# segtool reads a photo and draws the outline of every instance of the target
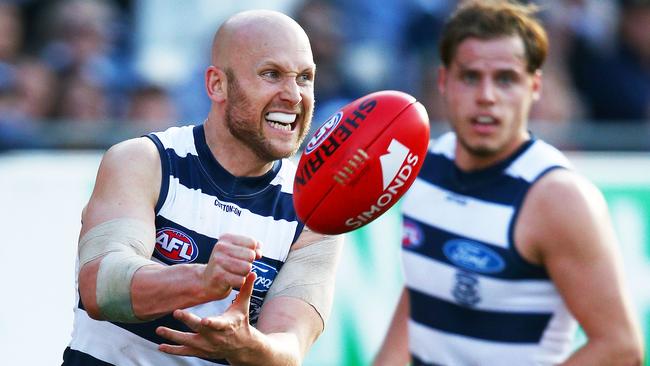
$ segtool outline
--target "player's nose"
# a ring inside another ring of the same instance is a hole
[[[477,89],[477,102],[481,104],[492,104],[496,102],[496,94],[495,85],[489,80],[483,80]]]
[[[281,90],[280,94],[280,98],[284,101],[289,103],[292,105],[296,105],[302,101],[301,89],[297,82],[295,78],[291,77],[286,77],[283,81]]]

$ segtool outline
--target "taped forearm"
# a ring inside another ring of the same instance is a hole
[[[151,227],[144,222],[132,219],[116,219],[98,225],[89,230],[79,241],[79,260],[81,266],[93,260],[103,256],[101,260],[97,275],[96,290],[96,299],[99,310],[105,319],[122,322],[138,322],[143,321],[136,317],[133,311],[131,295],[131,282],[136,271],[143,266],[156,263],[150,260],[155,245],[150,233]]]
[[[343,242],[343,236],[323,236],[323,239],[307,246],[290,252],[287,259],[270,289],[266,297],[267,301],[273,297],[286,296],[302,299],[313,307],[322,319],[324,328],[330,313],[332,305],[337,266]]]

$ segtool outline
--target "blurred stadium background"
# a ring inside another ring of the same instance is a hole
[[[202,122],[209,106],[202,87],[203,72],[208,62],[211,37],[217,25],[233,12],[251,8],[270,8],[290,14],[302,24],[310,35],[317,64],[315,127],[340,106],[371,91],[396,88],[413,94],[429,109],[433,137],[447,129],[435,87],[436,39],[444,18],[455,5],[453,0],[183,0],[0,0],[0,225],[7,256],[0,267],[4,295],[0,307],[0,346],[3,365],[60,365],[62,351],[70,337],[74,299],[74,265],[80,212],[89,197],[102,151],[118,141],[170,126]],[[537,0],[543,9],[541,16],[551,36],[551,49],[545,72],[544,92],[532,115],[531,131],[566,151],[576,167],[599,186],[608,200],[621,245],[629,289],[650,350],[650,205],[650,0]],[[378,221],[349,235],[340,269],[334,311],[329,325],[305,361],[305,365],[367,365],[376,351],[390,320],[401,284],[399,215],[396,207]]]

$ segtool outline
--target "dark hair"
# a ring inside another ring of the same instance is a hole
[[[442,63],[448,67],[455,56],[458,46],[466,39],[472,37],[484,40],[498,38],[504,36],[519,36],[522,40],[525,47],[527,66],[527,71],[532,73],[541,68],[545,60],[548,50],[548,40],[546,32],[535,16],[539,8],[533,4],[525,5],[503,0],[471,0],[463,2],[447,21],[444,27],[439,46]]]

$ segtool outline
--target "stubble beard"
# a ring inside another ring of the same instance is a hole
[[[468,142],[457,133],[457,140],[463,147],[468,153],[479,158],[486,158],[496,154],[498,152],[494,149],[486,146],[474,146]]]
[[[250,149],[262,161],[269,162],[293,156],[297,152],[310,128],[312,110],[307,113],[310,115],[305,115],[303,123],[299,125],[299,138],[292,149],[288,152],[277,151],[264,135],[263,126],[256,121],[259,117],[247,112],[254,110],[250,99],[246,96],[233,73],[227,71],[228,83],[228,96],[229,101],[226,106],[225,113],[225,120],[227,128],[232,135]]]

